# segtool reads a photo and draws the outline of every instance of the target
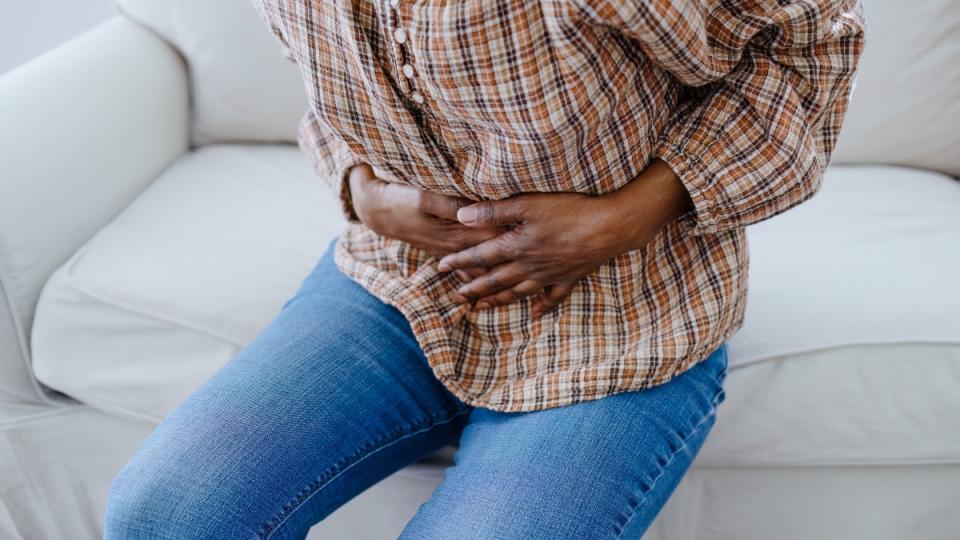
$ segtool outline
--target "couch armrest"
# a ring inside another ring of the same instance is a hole
[[[0,402],[38,402],[47,400],[30,373],[28,338],[37,298],[49,275],[92,235],[118,213],[168,165],[188,148],[189,96],[186,68],[178,54],[157,36],[128,19],[118,16],[22,67],[0,77]]]

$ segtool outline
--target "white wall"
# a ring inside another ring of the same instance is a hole
[[[104,20],[113,13],[113,0],[0,0],[0,74],[52,48]]]

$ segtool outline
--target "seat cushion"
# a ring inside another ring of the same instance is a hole
[[[208,146],[188,154],[170,168],[136,200],[55,273],[42,294],[32,337],[35,372],[42,382],[100,408],[157,420],[227,361],[265,326],[306,276],[343,224],[336,202],[295,146]]]
[[[808,202],[780,216],[747,229],[751,256],[748,306],[743,329],[728,343],[731,363],[727,402],[721,406],[717,428],[702,450],[700,462],[711,465],[917,463],[957,462],[960,457],[960,439],[949,429],[960,412],[960,289],[960,182],[939,174],[894,167],[835,167],[830,170],[820,193]]]
[[[189,68],[193,106],[193,139],[196,144],[228,142],[291,142],[295,140],[297,126],[307,107],[306,93],[296,65],[284,57],[282,45],[261,20],[251,2],[246,0],[116,0],[119,8],[126,15],[155,31],[170,43],[181,53]]]
[[[897,168],[838,168],[832,169],[820,195],[804,206],[749,230],[754,266],[746,327],[730,344],[731,364],[726,404],[699,461],[716,465],[947,461],[960,459],[960,442],[948,427],[960,412],[960,394],[954,389],[960,377],[960,282],[954,277],[958,266],[960,184],[940,175]],[[342,225],[335,200],[293,147],[225,146],[198,150],[177,163],[123,213],[58,270],[43,292],[33,335],[36,375],[46,384],[95,407],[154,420],[161,418],[228,360],[264,327],[293,293]]]
[[[820,193],[808,202],[780,216],[748,228],[751,263],[746,325],[731,342],[731,354],[739,364],[825,349],[866,344],[907,343],[911,342],[960,344],[960,279],[956,278],[960,262],[960,182],[936,173],[891,167],[834,167],[829,171]]]

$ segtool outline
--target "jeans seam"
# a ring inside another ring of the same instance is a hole
[[[315,481],[315,485],[308,490],[305,495],[299,495],[292,500],[301,499],[289,511],[283,512],[270,521],[274,521],[283,516],[275,525],[270,525],[269,521],[257,536],[264,540],[269,540],[276,531],[305,504],[328,484],[353,467],[373,455],[401,441],[430,430],[438,426],[450,423],[458,417],[470,412],[469,408],[458,411],[443,420],[430,422],[424,427],[407,433],[394,439],[379,445],[361,455],[338,470],[336,466],[326,471]],[[414,428],[415,423],[405,427],[403,431]],[[330,475],[333,471],[337,472],[324,480],[325,476]]]
[[[688,441],[693,437],[700,432],[709,419],[715,416],[717,401],[717,395],[714,398],[714,408],[700,420],[688,434],[683,439],[683,444],[673,451],[668,459],[646,490],[641,488],[640,493],[636,503],[631,505],[629,509],[630,515],[616,534],[616,540],[620,540],[627,527],[636,515],[639,508],[648,495],[655,487],[658,481],[665,473],[676,457],[678,455],[689,446]]]

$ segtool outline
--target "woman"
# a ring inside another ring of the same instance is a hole
[[[310,526],[383,477],[450,443],[460,443],[453,468],[404,529],[402,538],[639,538],[687,470],[714,422],[726,367],[724,343],[740,326],[744,310],[747,256],[743,227],[784,211],[816,193],[840,128],[862,43],[863,23],[856,0],[384,0],[380,1],[258,0],[259,12],[299,66],[311,100],[298,139],[319,173],[331,180],[349,224],[270,327],[164,421],[114,482],[106,518],[107,538],[302,538]]]

